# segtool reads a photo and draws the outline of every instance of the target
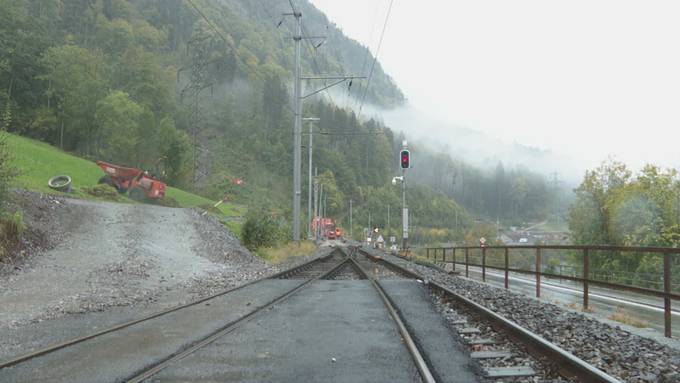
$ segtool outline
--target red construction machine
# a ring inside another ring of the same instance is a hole
[[[312,230],[315,232],[319,232],[321,236],[330,239],[336,239],[341,238],[342,234],[342,230],[339,228],[337,228],[335,222],[331,218],[322,217],[318,218],[314,218],[312,221]]]
[[[102,161],[96,161],[96,163],[106,174],[100,178],[98,183],[110,185],[114,187],[122,194],[127,192],[129,197],[134,200],[140,201],[149,200],[159,200],[165,197],[166,184],[150,175],[145,171],[139,169],[120,166]]]

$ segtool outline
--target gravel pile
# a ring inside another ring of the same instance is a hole
[[[20,211],[26,228],[21,237],[19,245],[8,258],[0,258],[0,276],[16,271],[22,270],[25,266],[31,255],[37,254],[45,250],[52,248],[67,238],[70,227],[63,225],[53,217],[73,210],[62,197],[27,191],[22,189],[16,189],[11,191],[5,207],[6,211],[12,213]]]
[[[424,277],[442,284],[524,327],[611,375],[626,382],[643,383],[663,383],[680,382],[680,352],[653,340],[638,336],[622,329],[618,326],[612,326],[581,314],[565,310],[553,304],[541,302],[512,292],[473,281],[453,276],[431,268],[411,263],[400,258],[387,255],[388,259],[420,274]]]
[[[115,306],[126,306],[146,309],[161,301],[164,307],[187,302],[276,272],[278,268],[268,266],[258,257],[249,253],[223,225],[211,216],[192,209],[176,209],[150,205],[139,205],[69,199],[18,190],[13,193],[13,208],[23,210],[24,220],[28,228],[21,251],[11,260],[2,265],[0,276],[0,308],[0,330],[44,321],[65,315],[103,311]]]

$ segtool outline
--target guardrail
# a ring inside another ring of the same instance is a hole
[[[509,289],[509,272],[534,275],[536,282],[536,297],[540,297],[541,291],[541,276],[574,281],[583,284],[583,307],[586,311],[589,306],[589,286],[592,285],[633,292],[645,295],[662,298],[664,302],[664,330],[666,337],[671,337],[671,299],[680,300],[680,294],[674,293],[671,286],[671,257],[680,254],[680,248],[652,247],[594,246],[563,245],[517,245],[513,246],[487,246],[433,247],[425,248],[426,258],[447,263],[452,263],[454,271],[457,265],[465,265],[465,277],[469,277],[469,266],[481,267],[482,273],[482,280],[486,282],[486,270],[491,269],[504,271],[504,287]],[[663,257],[663,290],[626,284],[609,282],[591,278],[590,263],[590,254],[596,251],[647,253],[657,254]],[[543,271],[542,254],[544,250],[567,250],[581,254],[583,270],[581,276],[563,275]],[[533,270],[510,267],[509,260],[511,251],[531,251],[534,255],[534,261]],[[503,256],[503,266],[499,266],[487,264],[488,252],[492,250],[502,250]],[[470,257],[471,250],[481,252],[481,263],[470,263]],[[464,258],[459,262],[457,258],[457,253]]]

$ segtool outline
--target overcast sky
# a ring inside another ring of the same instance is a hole
[[[680,168],[680,10],[680,1],[571,0],[567,1],[395,0],[379,56],[379,60],[413,105],[435,117],[488,133],[504,140],[552,150],[572,157],[584,166],[592,167],[611,155],[637,168],[646,161]],[[368,46],[375,52],[389,0],[310,0],[350,37]]]

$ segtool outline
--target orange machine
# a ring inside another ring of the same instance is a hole
[[[146,199],[153,200],[158,200],[164,198],[166,187],[165,183],[152,177],[146,172],[139,169],[125,167],[101,161],[96,161],[96,163],[106,174],[99,179],[100,184],[108,184],[116,188],[119,192],[123,194],[127,192],[130,198],[138,201],[142,201]]]

